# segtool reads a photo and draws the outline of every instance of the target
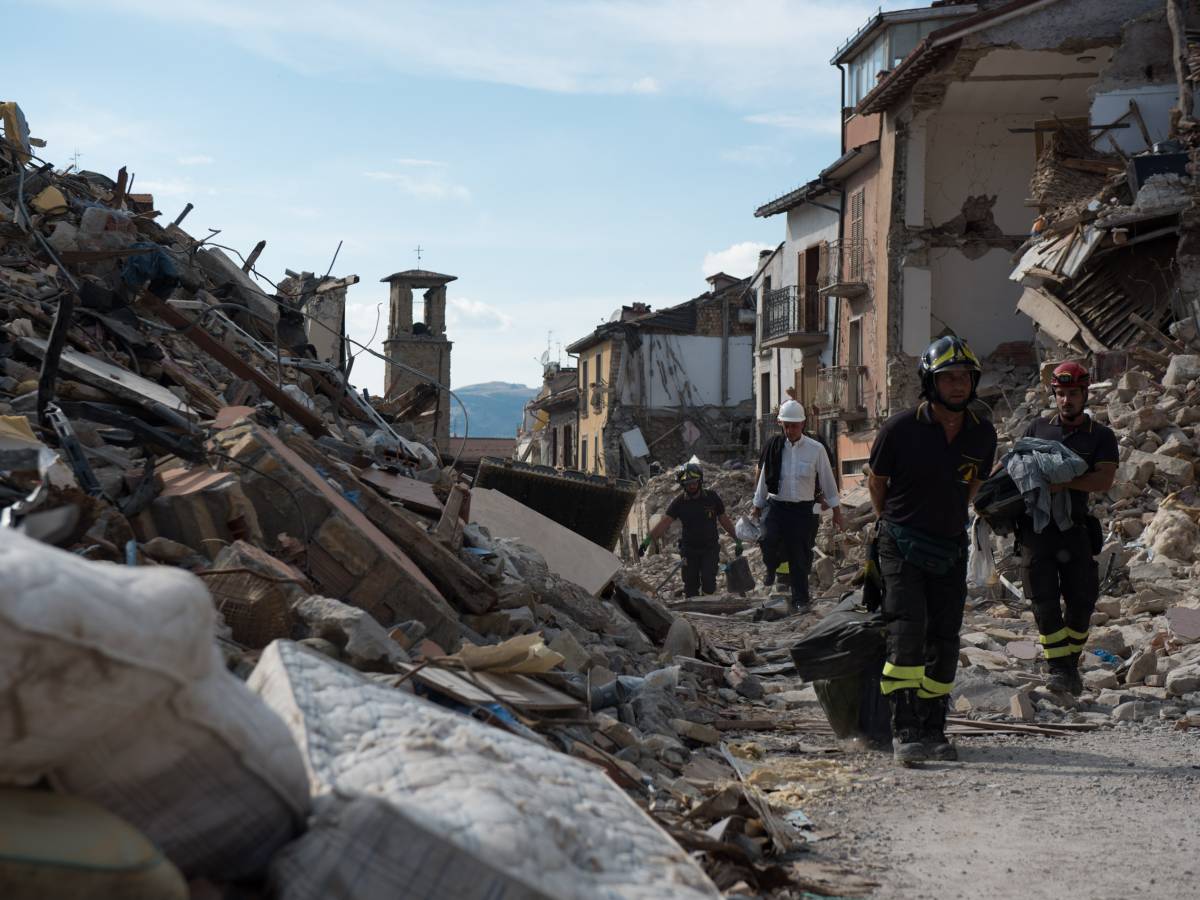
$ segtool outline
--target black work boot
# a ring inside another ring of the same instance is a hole
[[[888,695],[892,718],[892,734],[893,758],[898,765],[909,767],[925,761],[928,757],[925,746],[921,739],[921,726],[917,704],[916,689],[909,688],[897,690]]]
[[[1068,657],[1058,657],[1046,661],[1047,679],[1046,686],[1049,691],[1056,693],[1073,693],[1072,688],[1074,680],[1072,675],[1078,678],[1077,670],[1072,666],[1071,661]]]
[[[1073,653],[1068,657],[1069,663],[1069,680],[1068,689],[1071,694],[1076,697],[1080,696],[1084,690],[1084,686],[1079,668],[1081,653]]]
[[[930,759],[945,761],[954,761],[958,759],[957,749],[948,739],[945,733],[945,722],[949,698],[945,696],[934,698],[918,698],[918,712],[921,723],[921,740]]]

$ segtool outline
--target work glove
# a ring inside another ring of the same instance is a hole
[[[648,536],[643,539],[638,548],[638,555],[639,559],[644,556],[651,543],[651,538]]]
[[[739,557],[743,554],[744,548],[743,541],[739,538],[735,538],[735,555]]]

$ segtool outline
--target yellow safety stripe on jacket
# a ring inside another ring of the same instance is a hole
[[[1042,645],[1055,644],[1068,638],[1069,633],[1068,628],[1064,627],[1053,633],[1048,635],[1043,634],[1039,636],[1039,641]]]
[[[950,693],[953,686],[952,682],[942,682],[934,680],[928,676],[923,676],[917,696],[926,699],[944,696]]]
[[[1046,659],[1052,659],[1067,656],[1074,652],[1069,644],[1058,647],[1047,647],[1043,648],[1043,654]]]

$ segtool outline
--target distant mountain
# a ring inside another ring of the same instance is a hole
[[[490,382],[455,388],[455,392],[467,408],[470,437],[515,437],[522,420],[524,404],[537,394],[538,389],[504,382]],[[451,435],[461,436],[463,431],[462,406],[451,400]]]

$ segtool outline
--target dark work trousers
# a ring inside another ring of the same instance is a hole
[[[1087,528],[1082,524],[1063,532],[1049,524],[1040,535],[1033,532],[1032,523],[1026,520],[1020,530],[1022,576],[1025,593],[1031,602],[1045,658],[1052,665],[1058,658],[1069,664],[1077,662],[1087,640],[1091,619],[1099,593],[1098,568],[1092,554]]]
[[[719,544],[713,544],[710,548],[694,549],[680,546],[680,551],[683,561],[682,567],[685,595],[691,597],[702,594],[714,594],[716,590],[716,580],[719,558]]]
[[[776,571],[781,564],[781,560],[777,554],[774,544],[768,539],[770,511],[768,506],[760,516],[760,526],[761,530],[759,542],[763,563],[766,569],[766,575],[764,579],[764,586],[770,586],[774,584],[776,579]]]
[[[765,529],[765,542],[770,548],[770,558],[776,566],[783,562],[788,562],[791,587],[791,603],[797,607],[809,603],[808,581],[819,518],[813,512],[813,501],[789,503],[771,499],[768,504],[769,509]],[[768,556],[764,550],[764,561]]]
[[[944,697],[950,693],[959,661],[959,635],[966,599],[967,558],[965,540],[961,557],[945,574],[935,575],[904,560],[894,539],[885,526],[879,537],[879,563],[885,586],[882,610],[887,627],[887,658],[880,687],[885,694],[904,689],[916,689],[918,698],[929,699]]]

